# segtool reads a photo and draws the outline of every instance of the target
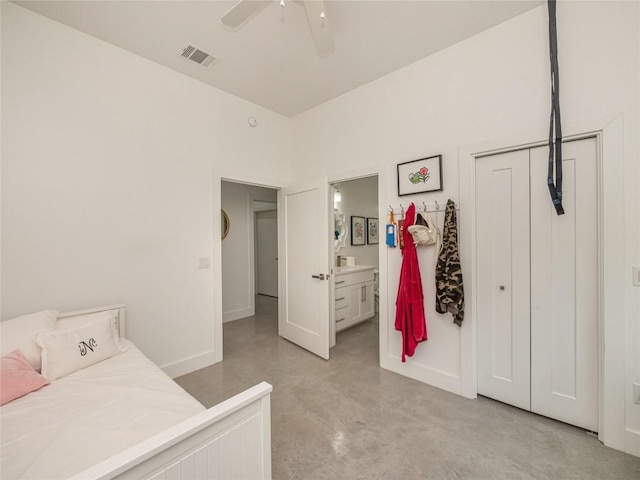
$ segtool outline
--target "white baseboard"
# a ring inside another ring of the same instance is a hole
[[[215,353],[214,350],[210,350],[176,362],[159,367],[172,378],[175,378],[216,363]]]
[[[399,357],[389,356],[385,362],[381,362],[381,367],[401,375],[417,380],[421,382],[441,389],[467,398],[475,398],[469,396],[463,388],[460,377],[450,373],[427,367],[423,365],[412,365],[409,361],[402,363]]]
[[[255,315],[255,309],[250,307],[240,309],[232,311],[223,312],[223,323],[225,323]]]
[[[626,428],[625,435],[625,452],[635,456],[640,457],[640,432],[631,430]]]

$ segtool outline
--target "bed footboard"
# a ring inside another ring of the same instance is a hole
[[[191,418],[76,475],[74,479],[119,479],[142,478],[158,480],[163,479],[271,479],[271,441],[270,396],[273,386],[263,382]]]

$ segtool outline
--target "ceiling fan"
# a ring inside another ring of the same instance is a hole
[[[305,8],[311,32],[317,51],[320,56],[326,56],[333,53],[334,45],[333,36],[326,18],[324,0],[295,0],[295,3],[302,4]],[[275,3],[271,0],[240,0],[238,3],[222,16],[221,20],[224,24],[234,28],[239,27],[248,20],[273,3]],[[280,0],[279,4],[283,7],[285,3],[284,0]]]

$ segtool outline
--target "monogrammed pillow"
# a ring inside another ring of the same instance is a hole
[[[114,356],[124,351],[120,343],[116,325],[116,321],[114,317],[98,319],[76,328],[43,332],[36,337],[36,341],[42,349],[42,375],[51,381]]]

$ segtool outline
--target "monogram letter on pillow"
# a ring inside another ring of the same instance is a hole
[[[42,332],[35,339],[42,349],[42,375],[51,381],[116,355],[124,351],[119,341],[116,322],[115,310],[112,315],[103,316],[71,329]]]

